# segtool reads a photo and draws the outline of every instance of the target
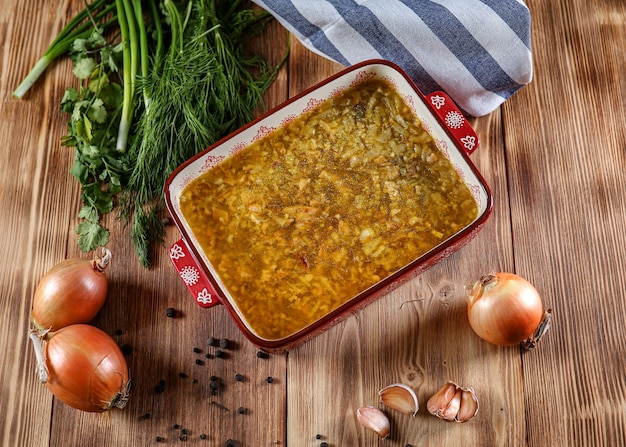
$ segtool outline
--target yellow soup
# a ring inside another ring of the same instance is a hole
[[[183,215],[248,325],[259,337],[269,340],[281,339],[302,329],[433,248],[472,222],[477,216],[477,205],[470,192],[448,160],[438,149],[415,115],[393,88],[383,81],[370,79],[325,102],[235,154],[196,179],[185,188],[180,200]]]

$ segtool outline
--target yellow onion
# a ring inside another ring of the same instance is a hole
[[[469,323],[478,336],[493,344],[501,346],[508,346],[522,343],[526,348],[533,348],[549,326],[549,321],[551,314],[551,309],[545,310],[540,295],[532,284],[520,276],[510,273],[497,273],[485,275],[472,285],[470,293],[467,298]]]
[[[129,373],[126,361],[117,343],[105,332],[93,326],[84,324],[75,324],[63,328],[56,332],[47,334],[44,352],[48,374],[46,385],[56,397],[71,407],[88,412],[101,412],[116,408],[124,408],[129,397],[130,385]]]
[[[56,331],[71,324],[86,323],[92,320],[103,306],[106,299],[108,287],[108,282],[104,271],[110,260],[111,256],[110,251],[105,249],[104,257],[96,257],[92,260],[79,258],[70,259],[60,262],[50,269],[41,279],[35,292],[31,317],[32,322],[36,330],[41,332]]]

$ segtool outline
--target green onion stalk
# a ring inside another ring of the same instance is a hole
[[[13,93],[16,98],[21,99],[29,90],[48,68],[50,64],[60,57],[68,53],[75,40],[82,38],[87,39],[92,33],[94,28],[103,30],[116,23],[117,18],[113,11],[115,6],[111,4],[107,4],[107,0],[95,0],[77,14],[59,33]]]

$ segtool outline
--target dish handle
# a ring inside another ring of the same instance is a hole
[[[198,305],[205,308],[211,307],[217,304],[221,304],[221,300],[204,272],[198,266],[185,241],[181,238],[170,247],[169,256],[182,280]]]
[[[426,96],[427,100],[435,113],[439,118],[441,122],[448,130],[455,141],[465,152],[469,156],[478,148],[479,144],[478,136],[465,117],[450,97],[445,93],[441,91],[436,91]]]

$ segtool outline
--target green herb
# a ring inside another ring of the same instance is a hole
[[[71,115],[68,124],[68,134],[61,139],[62,145],[75,147],[75,160],[70,172],[81,184],[81,198],[83,205],[77,216],[84,220],[75,228],[78,235],[78,244],[82,251],[90,251],[107,244],[110,232],[100,224],[101,216],[112,211],[114,206],[114,197],[121,192],[125,177],[130,169],[122,155],[115,150],[115,145],[123,95],[122,87],[118,82],[118,66],[121,49],[119,45],[111,46],[96,29],[89,37],[76,39],[69,51],[70,56],[74,62],[74,74],[82,83],[78,90],[72,87],[67,89],[61,102],[61,109]]]
[[[161,216],[164,208],[163,190],[166,179],[177,166],[253,118],[265,91],[273,81],[285,59],[274,68],[261,58],[244,52],[244,43],[262,31],[272,15],[262,10],[240,9],[241,0],[191,0],[175,3],[171,0],[163,0],[159,7],[156,0],[93,0],[67,24],[13,94],[21,98],[54,59],[66,54],[74,61],[73,73],[80,81],[80,88],[67,88],[60,107],[70,115],[67,134],[62,139],[61,144],[75,148],[75,160],[70,172],[80,182],[82,207],[78,215],[82,220],[76,228],[80,250],[91,251],[108,243],[109,231],[100,224],[102,216],[117,208],[127,227],[141,263],[148,267],[153,244],[163,240],[164,226]],[[144,101],[136,100],[140,91]],[[149,12],[142,9],[147,3]]]
[[[149,265],[152,244],[162,240],[164,229],[160,218],[163,208],[163,189],[167,178],[177,166],[237,128],[250,121],[261,102],[264,92],[274,79],[280,66],[272,67],[259,57],[245,55],[243,47],[248,38],[259,33],[271,16],[266,12],[255,10],[238,10],[239,0],[229,2],[210,0],[190,1],[180,9],[170,0],[164,0],[164,5],[169,19],[171,39],[169,48],[162,61],[157,58],[148,75],[140,83],[145,95],[150,98],[149,107],[145,107],[135,124],[135,135],[128,150],[133,169],[123,194],[122,214],[132,226],[131,234],[138,256],[144,266]]]
[[[14,91],[14,96],[18,98],[22,98],[52,62],[69,51],[71,47],[77,39],[85,39],[91,36],[94,27],[101,31],[105,29],[116,22],[116,16],[109,17],[114,5],[108,5],[106,0],[94,0],[81,11],[63,28],[31,70],[24,79]]]

